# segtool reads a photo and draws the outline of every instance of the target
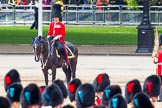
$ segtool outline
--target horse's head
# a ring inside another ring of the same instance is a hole
[[[35,60],[37,63],[40,59],[40,56],[43,49],[43,46],[46,41],[47,40],[43,37],[41,36],[37,36],[39,37],[33,38],[33,43],[32,41],[33,47],[33,51],[35,56]]]

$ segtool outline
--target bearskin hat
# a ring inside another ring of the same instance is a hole
[[[125,89],[125,96],[127,103],[130,103],[132,100],[135,94],[142,91],[142,90],[139,80],[135,79],[130,81],[126,84]]]
[[[143,92],[140,92],[138,93],[134,96],[132,100],[134,108],[154,108],[150,100],[148,95],[147,94]]]
[[[50,106],[54,107],[58,105],[62,104],[63,100],[63,95],[61,89],[55,84],[51,84],[51,85],[46,87],[42,95],[43,95],[42,98],[44,107],[45,106]]]
[[[53,9],[52,14],[52,18],[58,17],[59,19],[62,15],[61,14],[61,5],[57,4],[54,4],[52,7],[52,11]]]
[[[9,86],[7,92],[7,97],[11,102],[11,103],[16,101],[17,102],[21,101],[20,100],[21,91],[23,90],[23,87],[21,83],[17,82],[18,83],[14,83]]]
[[[127,108],[127,104],[126,101],[121,94],[117,94],[113,96],[110,100],[108,104],[108,108]]]
[[[76,78],[72,80],[68,85],[68,89],[69,97],[71,102],[75,101],[75,94],[77,89],[82,83],[80,79]]]
[[[61,90],[63,94],[63,97],[66,98],[67,98],[68,92],[66,87],[63,81],[58,79],[52,82],[57,85],[58,85]]]
[[[159,77],[160,76],[155,75],[151,75],[149,76],[145,79],[143,87],[143,91],[151,97],[153,96],[157,96],[156,97],[160,95],[160,91],[161,81]]]
[[[75,107],[69,104],[66,105],[61,108],[75,108]]]
[[[6,93],[7,91],[7,90],[10,84],[11,85],[13,83],[17,82],[21,82],[19,73],[16,69],[12,69],[7,73],[6,74],[4,78],[4,86]]]
[[[104,73],[100,74],[99,73],[93,82],[94,87],[96,92],[102,92],[106,87],[110,85],[110,82],[108,74]]]
[[[11,108],[11,104],[9,100],[7,98],[0,96],[0,107],[3,108]]]
[[[28,85],[23,89],[23,90],[21,94],[20,101],[20,102],[22,106],[22,108],[26,108],[31,105],[41,105],[42,103],[41,98],[41,94],[39,88],[36,84],[32,83]]]
[[[75,96],[77,97],[75,97],[77,108],[89,107],[90,106],[94,105],[95,99],[95,91],[93,85],[88,83],[86,83],[78,87],[77,92],[76,90],[76,95]]]
[[[106,88],[103,92],[102,100],[102,104],[107,106],[109,101],[114,95],[118,94],[122,94],[122,91],[119,85],[111,85],[107,87]]]

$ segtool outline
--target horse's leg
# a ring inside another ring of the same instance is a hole
[[[67,67],[63,67],[63,70],[65,74],[67,83],[69,83],[71,79],[71,71],[70,67],[66,68]]]
[[[53,67],[52,70],[52,83],[56,78],[56,67]]]
[[[77,63],[73,62],[72,62],[70,66],[71,66],[72,79],[76,78],[76,67]]]
[[[48,69],[42,69],[44,76],[45,80],[45,84],[48,85]]]

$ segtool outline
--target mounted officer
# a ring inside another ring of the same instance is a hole
[[[65,31],[65,26],[61,21],[60,23],[61,11],[61,6],[59,4],[55,4],[54,3],[53,8],[56,9],[53,13],[53,15],[52,16],[54,21],[49,24],[48,35],[47,37],[50,43],[51,40],[54,40],[55,41],[55,45],[59,52],[59,54],[61,54],[62,55],[64,60],[63,61],[63,65],[67,66],[68,64],[68,55],[65,47],[65,43],[64,39],[66,30]],[[48,46],[50,46],[49,44]]]

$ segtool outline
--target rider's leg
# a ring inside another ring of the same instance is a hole
[[[64,48],[65,60],[67,64],[69,63],[68,58],[68,53],[66,49],[65,45],[64,43]]]
[[[68,57],[65,46],[64,47],[64,43],[62,43],[59,41],[56,42],[57,45],[56,45],[58,49],[58,51],[59,51],[62,56],[63,54],[63,58],[65,61],[67,65],[68,63]]]

